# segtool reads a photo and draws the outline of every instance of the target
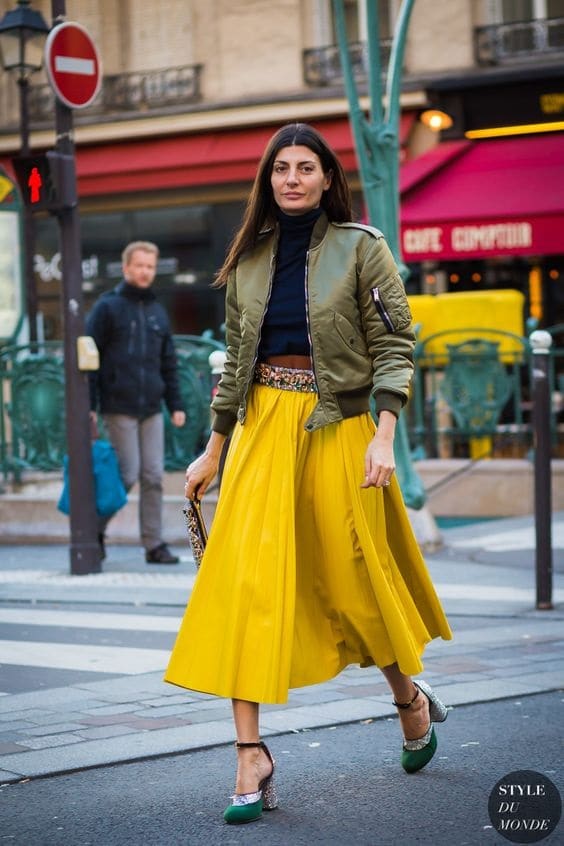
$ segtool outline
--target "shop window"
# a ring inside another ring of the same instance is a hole
[[[121,280],[121,253],[127,243],[134,240],[151,240],[159,246],[160,256],[155,287],[171,318],[174,332],[178,334],[199,334],[206,329],[211,329],[219,336],[224,318],[222,293],[210,287],[243,214],[243,203],[234,202],[214,205],[210,204],[81,214],[82,267],[84,304],[87,312],[99,295],[115,286]],[[46,339],[62,338],[60,307],[62,273],[58,229],[53,218],[38,219],[34,263],[40,313],[43,321],[43,334]]]

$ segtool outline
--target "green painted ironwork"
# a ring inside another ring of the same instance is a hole
[[[434,457],[439,454],[439,439],[446,437],[454,444],[482,437],[501,436],[508,438],[515,444],[528,445],[531,433],[530,422],[525,420],[524,410],[525,404],[524,393],[530,381],[529,367],[530,351],[528,339],[505,331],[470,327],[465,329],[447,330],[433,334],[417,344],[415,352],[416,365],[412,397],[408,406],[409,434],[417,458]]]
[[[393,38],[386,80],[386,98],[384,107],[377,0],[365,0],[367,25],[369,112],[367,116],[361,107],[346,32],[344,0],[333,0],[336,33],[339,47],[345,92],[349,103],[350,119],[365,202],[370,222],[383,232],[405,282],[408,272],[401,255],[399,232],[399,127],[401,78],[407,31],[414,0],[404,0],[400,9]],[[416,510],[423,507],[426,497],[422,481],[416,472],[411,459],[405,420],[402,414],[398,423],[395,450],[398,477],[405,503]]]
[[[418,342],[415,351],[416,368],[411,399],[404,414],[407,426],[398,429],[401,451],[409,456],[411,443],[414,458],[436,457],[440,439],[449,439],[451,447],[485,436],[500,438],[513,447],[530,447],[531,431],[528,397],[530,386],[530,351],[528,339],[504,331],[469,328],[441,332]],[[64,373],[62,344],[57,341],[32,345],[7,347],[0,351],[0,470],[4,477],[19,481],[24,471],[61,471],[63,456],[67,451],[64,418]],[[209,404],[214,381],[208,359],[213,350],[224,351],[224,345],[208,332],[201,336],[175,336],[180,382],[187,413],[187,424],[181,429],[174,428],[165,412],[165,465],[167,470],[184,470],[206,441],[210,425]],[[564,349],[557,340],[550,350],[551,383],[556,391],[563,389],[561,369]],[[560,408],[553,404],[551,418],[555,438]],[[556,339],[564,338],[564,325],[549,330]],[[401,466],[398,461],[398,475],[403,486]]]
[[[344,85],[349,104],[350,118],[364,196],[370,222],[383,231],[404,279],[407,278],[407,269],[402,260],[399,236],[399,132],[401,78],[408,25],[415,0],[404,0],[400,8],[392,42],[386,77],[386,89],[384,98],[377,0],[365,0],[367,29],[369,111],[367,116],[361,106],[347,39],[344,6],[344,0],[333,0],[336,33],[339,46]]]
[[[0,400],[0,422],[2,470],[5,476],[11,474],[18,481],[24,469],[44,471],[60,469],[66,449],[64,413],[64,375],[62,346],[57,343],[47,343],[40,346],[9,346],[0,351],[0,377],[2,390]]]
[[[212,375],[208,356],[215,350],[224,350],[224,344],[212,338],[209,332],[200,337],[196,336],[176,336],[175,341],[178,363],[178,371],[181,393],[186,411],[187,422],[180,430],[172,425],[169,415],[165,413],[165,470],[184,470],[188,464],[202,448],[209,435],[210,429],[210,403],[212,388]]]
[[[24,471],[61,471],[66,451],[64,367],[62,343],[58,342],[45,342],[31,345],[6,347],[0,350],[0,469],[5,479],[10,477],[19,482]],[[209,434],[210,418],[209,406],[212,388],[212,374],[208,359],[211,352],[224,349],[224,345],[208,331],[201,336],[176,336],[174,340],[178,358],[179,379],[187,416],[187,423],[180,430],[173,426],[165,408],[165,469],[170,470],[184,469],[197,453]],[[100,434],[104,435],[102,423]]]
[[[511,378],[499,359],[499,343],[481,339],[471,339],[458,344],[446,344],[449,357],[439,389],[441,395],[449,405],[458,428],[475,436],[485,435],[495,432],[502,410],[513,392],[513,386]]]

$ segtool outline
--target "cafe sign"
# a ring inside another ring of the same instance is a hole
[[[563,252],[562,234],[564,225],[564,216],[549,215],[531,219],[448,223],[432,223],[428,225],[403,225],[401,232],[403,258],[407,261],[479,259],[498,256],[555,254]]]

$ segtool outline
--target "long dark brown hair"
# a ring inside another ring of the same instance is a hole
[[[352,220],[352,202],[350,189],[343,168],[334,152],[319,132],[309,125],[301,123],[293,123],[284,126],[271,138],[262,156],[248,201],[242,223],[232,242],[225,261],[217,275],[214,285],[219,287],[227,282],[228,275],[235,267],[242,254],[255,246],[261,231],[274,225],[276,218],[276,206],[271,185],[271,178],[274,162],[279,151],[285,147],[300,145],[306,146],[319,157],[324,174],[331,174],[331,183],[329,188],[323,192],[320,205],[325,211],[330,221],[343,222]]]

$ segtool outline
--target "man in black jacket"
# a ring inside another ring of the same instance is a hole
[[[170,412],[172,423],[179,427],[184,425],[185,417],[178,384],[176,356],[167,315],[150,288],[155,278],[159,252],[158,247],[150,242],[136,241],[127,245],[122,254],[124,280],[114,289],[101,296],[94,306],[87,320],[87,332],[95,339],[100,355],[100,370],[91,374],[91,418],[96,424],[98,410],[102,415],[105,427],[117,454],[123,481],[128,491],[138,479],[140,484],[139,514],[142,542],[146,551],[146,562],[157,564],[175,564],[180,559],[173,555],[162,538],[162,480],[164,469],[164,427],[161,403],[163,398]],[[108,519],[99,521],[99,535],[102,557],[106,556],[103,539]]]

